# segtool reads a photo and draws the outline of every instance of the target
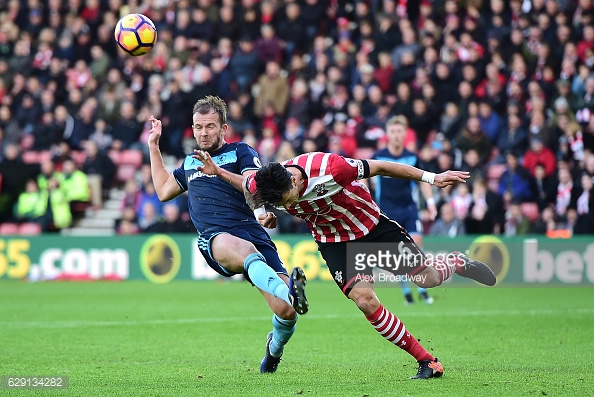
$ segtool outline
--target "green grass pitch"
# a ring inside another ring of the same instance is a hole
[[[444,363],[445,377],[423,381],[408,380],[416,371],[416,364],[409,355],[382,339],[358,311],[354,304],[344,298],[333,283],[312,282],[307,285],[311,311],[300,319],[297,331],[287,348],[277,374],[259,374],[259,362],[263,356],[266,333],[271,329],[270,314],[258,291],[244,282],[177,282],[158,286],[147,282],[96,283],[46,282],[38,283],[3,281],[0,285],[0,376],[62,375],[70,378],[68,390],[0,390],[0,396],[265,396],[326,395],[341,396],[585,396],[594,394],[594,345],[591,338],[594,328],[594,288],[439,288],[431,290],[435,304],[405,306],[399,288],[379,289],[378,294],[383,303],[404,321],[409,331]]]

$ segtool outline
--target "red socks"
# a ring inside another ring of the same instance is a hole
[[[442,255],[438,255],[429,259],[425,262],[425,266],[430,266],[436,269],[439,275],[440,279],[439,286],[446,280],[452,276],[456,270],[456,265],[459,259],[455,258],[446,257]]]
[[[384,308],[382,304],[372,315],[366,317],[374,327],[385,339],[406,351],[418,361],[433,360],[433,356],[425,350],[421,344],[407,331],[403,323],[389,311]]]

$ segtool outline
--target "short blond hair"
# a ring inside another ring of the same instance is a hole
[[[387,130],[389,126],[394,125],[401,125],[406,129],[408,126],[408,121],[405,115],[397,115],[392,117],[387,121],[385,126],[386,130]]]

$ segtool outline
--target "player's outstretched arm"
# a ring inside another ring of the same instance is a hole
[[[378,175],[426,182],[433,184],[441,188],[460,182],[465,183],[470,176],[468,172],[458,171],[451,171],[449,170],[439,174],[430,173],[409,165],[379,160],[367,160],[370,171],[370,177]]]
[[[168,173],[164,165],[159,146],[159,141],[162,131],[162,125],[161,121],[151,116],[149,120],[152,124],[152,127],[149,133],[148,143],[151,167],[151,173],[155,189],[160,201],[167,201],[176,197],[182,193],[182,190],[172,174]]]

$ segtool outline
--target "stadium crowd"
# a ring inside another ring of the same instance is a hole
[[[85,202],[98,209],[112,187],[125,190],[118,233],[191,231],[185,200],[163,205],[156,197],[147,166],[147,137],[150,114],[164,121],[163,151],[179,160],[194,147],[190,120],[193,101],[208,94],[219,95],[229,104],[227,142],[243,140],[259,151],[262,163],[284,160],[304,152],[327,151],[365,159],[386,145],[384,124],[391,115],[405,115],[409,123],[405,146],[417,153],[426,171],[470,170],[470,184],[437,192],[439,215],[435,222],[422,210],[426,233],[450,236],[484,233],[511,235],[533,233],[560,237],[594,232],[594,7],[590,0],[358,0],[239,0],[151,0],[7,0],[0,12],[0,220],[35,220],[47,231],[70,226]],[[121,16],[138,12],[150,17],[158,30],[158,43],[146,57],[129,57],[117,48],[112,31]],[[283,233],[305,230],[301,224],[281,216],[278,229]],[[127,164],[121,160],[135,151],[141,159]]]

